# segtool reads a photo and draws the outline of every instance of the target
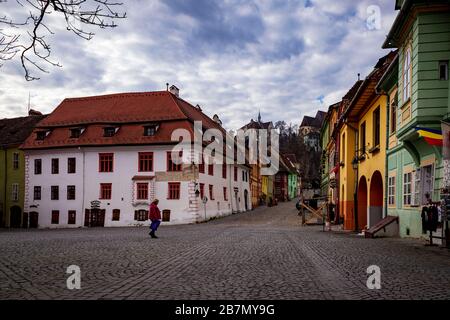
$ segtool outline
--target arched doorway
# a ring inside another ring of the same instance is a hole
[[[368,191],[367,184],[365,176],[361,176],[358,187],[358,230],[363,230],[367,225],[367,195]]]
[[[383,182],[381,173],[377,170],[373,175],[370,182],[370,193],[369,216],[369,225],[370,227],[375,225],[382,220],[383,200]]]
[[[248,191],[246,190],[244,190],[244,195],[245,207],[245,211],[248,211]]]
[[[10,208],[10,227],[13,228],[19,228],[21,227],[22,209],[18,206],[14,206]]]

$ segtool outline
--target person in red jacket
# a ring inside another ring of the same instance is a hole
[[[158,238],[155,234],[161,222],[161,213],[158,207],[159,201],[160,200],[156,199],[151,203],[150,208],[149,217],[151,221],[150,229],[151,229],[150,233],[148,234],[153,238]]]

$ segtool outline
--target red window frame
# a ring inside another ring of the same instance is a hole
[[[179,182],[169,182],[168,185],[168,199],[171,200],[176,200],[180,199],[180,197],[181,191],[180,193],[181,183]]]
[[[204,183],[200,183],[200,196],[202,200],[204,197],[204,188],[205,184]]]
[[[214,176],[214,164],[209,164],[208,167],[208,175],[213,176]]]
[[[227,178],[227,166],[226,164],[222,164],[222,178],[225,179]]]
[[[214,197],[214,187],[213,185],[209,185],[209,190],[210,200],[215,200]]]
[[[227,187],[223,187],[224,196],[224,200],[227,201],[228,201],[228,198]]]
[[[199,172],[204,174],[205,172],[205,163],[203,155],[201,157],[201,163],[199,165]]]
[[[234,181],[238,181],[238,168],[236,167],[234,167]]]
[[[181,172],[182,170],[182,164],[179,164],[177,165],[172,162],[172,152],[170,151],[168,152],[167,153],[167,172]],[[183,156],[182,152],[181,150],[179,154],[181,158]]]
[[[153,152],[141,152],[139,153],[139,157],[138,164],[139,172],[153,172],[153,165],[154,161]]]
[[[99,153],[99,172],[102,173],[108,173],[113,172],[114,164],[114,154],[112,153]]]
[[[76,211],[74,210],[69,210],[68,213],[68,224],[71,225],[77,224],[76,223]]]
[[[76,172],[76,158],[68,158],[68,174],[75,174]]]
[[[100,200],[111,200],[112,196],[112,183],[101,183],[100,186]]]
[[[147,183],[137,183],[137,200],[148,200],[149,188],[149,184]]]
[[[52,224],[59,224],[59,210],[52,210],[51,223]]]

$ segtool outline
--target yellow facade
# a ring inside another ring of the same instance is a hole
[[[355,150],[357,133],[356,128],[357,124],[348,124],[344,123],[341,127],[340,132],[340,149],[339,153],[341,166],[340,170],[339,187],[339,200],[341,220],[343,219],[344,223],[344,230],[354,230],[354,205],[355,183],[355,170],[353,169],[352,162],[355,156]]]

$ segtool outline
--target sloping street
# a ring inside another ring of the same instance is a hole
[[[205,224],[163,227],[159,231],[160,239],[150,239],[146,228],[15,231],[0,231],[0,299],[236,299],[450,299],[450,256],[446,250],[425,248],[420,241],[393,239],[364,239],[350,234],[322,232],[320,227],[301,227],[292,201],[273,208],[260,208],[249,213],[239,214]],[[381,267],[382,290],[369,290],[366,285],[368,276],[366,270],[371,264]],[[66,268],[74,264],[81,268],[81,290],[68,290]]]

